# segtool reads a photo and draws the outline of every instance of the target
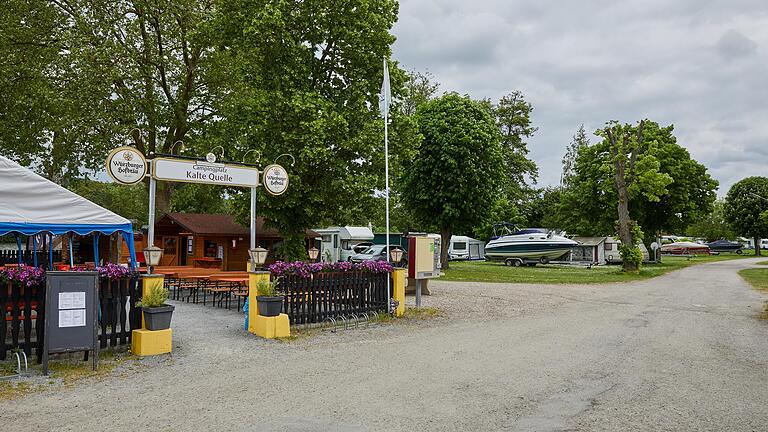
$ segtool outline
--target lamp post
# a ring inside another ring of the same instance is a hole
[[[311,247],[313,248],[308,249],[308,254],[311,262],[314,262],[317,258],[320,250],[315,247]]]
[[[400,263],[402,259],[404,251],[401,249],[396,247],[390,251],[391,260],[392,262],[395,266],[399,266]]]
[[[144,249],[143,253],[147,267],[147,273],[151,275],[152,267],[159,265],[162,254],[162,249],[156,246],[152,245]]]
[[[257,247],[249,250],[249,253],[252,264],[252,266],[257,266],[260,268],[263,266],[266,260],[268,252],[267,250],[261,247]]]

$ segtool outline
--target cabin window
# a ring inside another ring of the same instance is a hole
[[[341,248],[345,250],[351,250],[352,248],[349,240],[342,240],[341,243]]]
[[[164,237],[163,241],[164,249],[163,253],[166,255],[171,255],[175,256],[177,253],[177,237]]]
[[[204,257],[210,257],[214,258],[217,257],[218,249],[218,244],[215,242],[209,240],[205,240],[204,245]]]
[[[605,251],[609,251],[613,250],[613,244],[609,243],[605,242],[607,243],[604,243],[604,249]]]
[[[467,248],[467,243],[465,242],[455,242],[453,246],[453,249],[456,250],[466,250]]]
[[[326,243],[330,243],[332,241],[331,236],[332,235],[323,235],[322,238],[322,242]]]

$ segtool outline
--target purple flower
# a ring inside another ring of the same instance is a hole
[[[130,275],[130,269],[121,265],[113,263],[108,263],[98,268],[99,277],[111,280],[117,280],[125,278]]]
[[[2,269],[2,275],[0,275],[0,280],[10,281],[23,286],[32,287],[42,287],[45,283],[45,272],[42,268],[31,266],[24,265],[14,268],[8,268]]]
[[[324,263],[321,262],[309,264],[301,261],[291,262],[285,262],[279,261],[268,267],[272,275],[278,278],[287,275],[295,275],[307,279],[311,278],[313,273],[326,272],[343,272],[360,271],[372,273],[389,273],[393,271],[393,267],[389,263],[381,261],[367,261],[359,264],[355,264],[350,262]]]

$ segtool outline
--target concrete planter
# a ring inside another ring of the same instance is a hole
[[[264,316],[271,317],[278,316],[282,312],[283,300],[283,296],[276,296],[272,297],[262,296],[257,296],[256,298],[258,306],[259,315]]]
[[[164,330],[168,329],[170,326],[172,315],[175,308],[173,305],[162,305],[162,306],[147,308],[143,308],[143,315],[146,329],[151,331]]]

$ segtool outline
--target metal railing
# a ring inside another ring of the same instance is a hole
[[[320,323],[331,318],[343,317],[386,312],[388,303],[387,294],[387,280],[392,275],[388,273],[374,273],[358,271],[348,272],[322,272],[312,274],[310,278],[305,278],[295,275],[286,275],[277,279],[277,288],[284,296],[283,310],[290,318],[292,324]]]

